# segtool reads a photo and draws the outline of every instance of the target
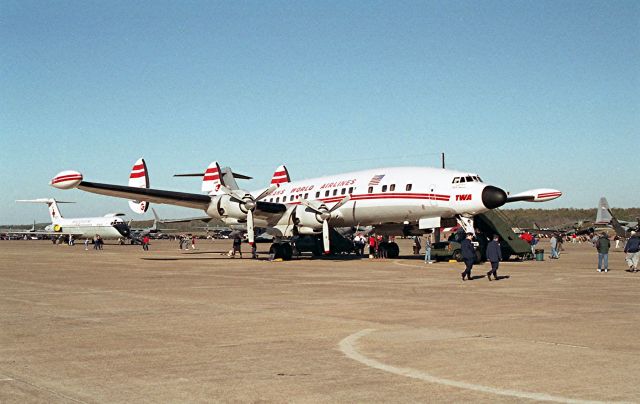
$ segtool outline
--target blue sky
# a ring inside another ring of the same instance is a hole
[[[119,211],[132,215],[125,201],[76,191],[60,191],[48,186],[49,179],[63,169],[79,169],[91,181],[125,184],[132,164],[140,155],[146,158],[154,188],[199,192],[198,180],[172,178],[173,173],[202,171],[213,159],[256,178],[243,184],[251,190],[267,184],[275,167],[286,162],[293,179],[377,166],[406,165],[438,166],[440,151],[447,154],[447,167],[477,172],[487,181],[513,192],[539,187],[560,188],[565,196],[548,204],[515,204],[510,207],[593,207],[604,194],[613,207],[638,207],[638,154],[640,118],[640,2],[634,1],[261,1],[214,2],[210,1],[4,1],[0,3],[0,183],[0,224],[49,220],[45,207],[15,204],[14,199],[48,197],[80,202],[63,208],[67,216],[87,216]],[[200,212],[163,205],[157,209],[165,217],[193,216]]]

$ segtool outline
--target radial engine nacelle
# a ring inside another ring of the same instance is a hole
[[[245,220],[248,212],[245,204],[239,203],[229,195],[221,194],[222,195],[211,196],[211,202],[206,211],[207,215],[219,219],[224,220],[229,217],[241,220]]]

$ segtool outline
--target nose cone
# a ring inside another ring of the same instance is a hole
[[[507,195],[505,191],[499,188],[490,185],[486,186],[482,192],[482,201],[485,207],[489,209],[494,209],[504,205],[507,199]]]

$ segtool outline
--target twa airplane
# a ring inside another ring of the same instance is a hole
[[[330,231],[331,227],[373,226],[376,233],[392,235],[417,235],[458,222],[468,231],[473,232],[473,216],[515,201],[544,202],[560,197],[562,192],[552,189],[536,189],[509,196],[504,190],[484,183],[477,174],[459,171],[422,167],[399,167],[379,168],[291,182],[288,170],[284,165],[277,168],[269,187],[251,192],[239,189],[234,180],[234,173],[228,168],[222,170],[217,162],[212,162],[203,174],[188,174],[203,176],[202,187],[204,194],[177,192],[147,188],[142,184],[138,186],[124,186],[83,181],[83,174],[76,171],[63,171],[53,178],[49,184],[60,189],[76,188],[85,191],[115,197],[164,204],[169,204],[203,210],[209,217],[220,220],[229,225],[246,225],[249,242],[254,243],[254,227],[264,228],[277,238],[271,252],[286,259],[291,257],[290,237],[302,235],[321,235],[324,252],[330,253]],[[397,257],[399,250],[394,242],[387,246],[389,258]]]
[[[63,218],[58,207],[58,203],[73,203],[69,202],[57,201],[52,198],[40,198],[42,199],[24,200],[18,200],[15,202],[42,203],[47,204],[52,222],[50,225],[46,226],[44,231],[30,231],[29,234],[48,235],[70,235],[76,238],[92,238],[97,235],[105,239],[110,239],[125,238],[129,237],[130,231],[128,226],[121,217],[125,214],[117,213],[108,214],[103,217],[73,218]]]

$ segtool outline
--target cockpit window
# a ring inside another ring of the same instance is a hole
[[[473,182],[473,178],[471,176],[467,176],[466,179],[467,182]]]
[[[466,182],[465,177],[461,177],[460,180],[461,184],[462,183]]]
[[[460,177],[455,177],[452,182],[452,183],[456,184],[454,183],[459,183],[460,181]]]

